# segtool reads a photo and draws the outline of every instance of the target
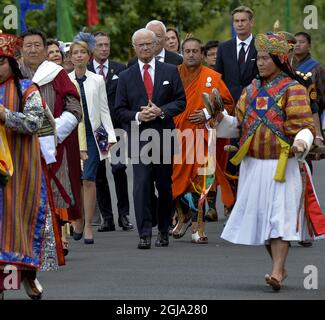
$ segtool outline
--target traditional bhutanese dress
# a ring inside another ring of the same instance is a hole
[[[305,172],[306,166],[299,165],[298,159],[290,151],[290,147],[295,139],[303,139],[310,148],[313,141],[313,135],[315,131],[311,112],[305,88],[282,73],[269,83],[262,85],[259,80],[254,80],[251,85],[244,90],[236,108],[236,117],[225,116],[217,128],[217,135],[231,135],[230,131],[240,128],[240,149],[232,160],[235,165],[241,161],[237,199],[234,208],[221,236],[224,239],[234,243],[250,245],[263,245],[273,238],[281,238],[286,241],[299,241],[306,238],[306,231],[309,231],[310,235],[325,233],[324,217],[317,216],[323,221],[314,229],[315,225],[311,225],[310,217],[305,210],[308,203],[304,196],[306,188],[302,178],[301,170]]]
[[[55,159],[46,163],[52,165],[48,168],[50,179],[51,188],[53,191],[54,202],[56,210],[62,221],[81,219],[81,172],[77,125],[82,117],[82,112],[77,91],[64,69],[52,62],[44,61],[35,72],[27,66],[23,64],[21,68],[23,75],[37,84],[40,88],[42,96],[54,117],[56,124],[56,131],[58,138],[58,143],[56,147]]]
[[[40,93],[35,85],[29,80],[21,80],[20,84],[23,95],[23,110],[19,111],[19,102],[17,91],[12,77],[4,83],[0,84],[0,103],[7,107],[5,125],[7,138],[13,165],[13,175],[8,179],[8,183],[0,187],[0,269],[8,265],[15,265],[18,270],[36,270],[42,266],[46,270],[56,268],[58,264],[51,216],[49,208],[49,198],[46,185],[46,179],[42,169],[40,147],[37,132],[42,126],[44,114],[43,102]],[[0,271],[0,285],[3,275]]]

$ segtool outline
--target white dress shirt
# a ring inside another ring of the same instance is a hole
[[[145,64],[149,64],[150,65],[150,69],[149,67],[148,71],[151,77],[154,86],[155,70],[155,58],[153,58],[149,63],[145,63],[141,61],[138,58],[138,63],[140,70],[141,75],[143,81],[144,73],[144,66]],[[139,112],[137,112],[135,118],[136,121],[139,126],[141,123],[138,118],[139,114]]]
[[[156,59],[160,62],[164,62],[165,60],[165,50],[164,47],[158,55],[156,55]],[[159,56],[159,60],[158,58]]]
[[[109,63],[108,58],[103,65],[103,71],[105,75],[106,78],[108,73],[109,67]],[[94,69],[97,74],[99,74],[100,70],[100,65],[94,58],[93,63]]]
[[[153,58],[149,63],[145,63],[143,62],[138,59],[138,62],[142,78],[143,80],[144,74],[144,66],[145,64],[149,64],[150,65],[150,69],[149,67],[148,71],[151,77],[153,83],[154,85],[155,69],[155,59]]]
[[[241,43],[244,42],[245,44],[244,48],[245,52],[245,62],[246,62],[248,54],[250,47],[251,42],[253,38],[252,33],[247,39],[243,41],[238,38],[238,35],[236,38],[237,47],[236,45],[237,51],[237,61],[239,58],[239,53],[242,47]]]

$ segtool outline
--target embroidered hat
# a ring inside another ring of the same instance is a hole
[[[292,48],[293,50],[295,43],[296,45],[296,41],[297,42],[295,37],[294,34],[290,33],[286,31],[279,31],[275,34],[278,35],[282,38],[286,40],[291,50]]]
[[[269,33],[265,34],[259,34],[256,36],[255,45],[257,51],[265,51],[269,53],[270,54],[275,55],[286,60],[288,56],[288,53],[290,49],[289,45],[286,39],[281,36],[277,34]]]
[[[21,38],[17,37],[16,35],[10,34],[4,34],[0,29],[0,56],[9,57],[13,57],[14,59],[17,49],[21,46],[22,42]]]

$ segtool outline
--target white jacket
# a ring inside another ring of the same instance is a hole
[[[109,110],[105,82],[102,76],[87,70],[85,75],[87,77],[83,84],[86,98],[89,117],[90,122],[101,160],[108,158],[108,154],[103,154],[99,148],[95,136],[94,131],[102,124],[108,134],[108,143],[115,143],[117,142],[114,129],[112,123]],[[81,151],[86,151],[87,149],[85,132],[84,125],[84,120],[78,126],[83,130],[79,130],[79,142]],[[76,78],[75,71],[74,71],[69,74],[69,76],[72,82],[79,88]]]

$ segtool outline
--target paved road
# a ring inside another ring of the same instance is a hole
[[[147,300],[152,299],[156,300],[177,299],[183,300],[250,299],[325,299],[325,240],[316,242],[312,248],[303,248],[294,243],[290,250],[287,265],[289,276],[285,283],[285,287],[279,293],[275,293],[265,286],[263,278],[265,273],[270,272],[271,263],[263,247],[253,247],[233,245],[220,239],[225,219],[221,213],[220,222],[207,223],[207,233],[209,237],[209,245],[194,245],[190,243],[190,235],[189,231],[181,240],[171,240],[170,246],[166,248],[153,248],[149,250],[136,250],[138,239],[136,231],[130,232],[119,231],[106,233],[95,233],[95,245],[87,246],[81,242],[70,241],[70,252],[67,258],[67,265],[56,272],[39,273],[39,278],[45,289],[44,299],[97,299],[124,300],[134,299]],[[322,207],[325,208],[325,160],[315,165],[315,181]],[[308,265],[315,265],[318,269],[318,290],[306,290],[303,285],[306,275],[303,268]],[[6,292],[6,299],[26,299],[26,294],[22,291]],[[130,219],[134,222],[133,212]]]

